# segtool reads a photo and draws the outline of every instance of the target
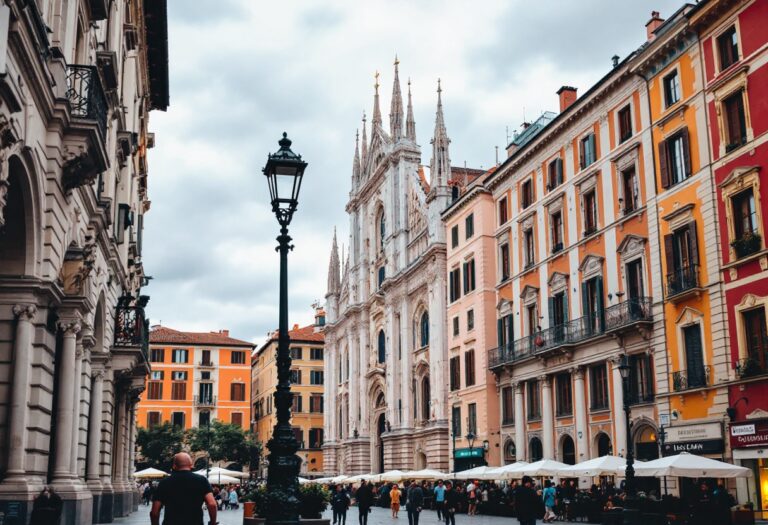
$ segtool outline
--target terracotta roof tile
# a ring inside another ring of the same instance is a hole
[[[150,334],[150,344],[163,343],[180,344],[220,346],[243,346],[254,347],[255,345],[250,342],[229,337],[228,331],[212,332],[184,332],[161,326],[156,326],[151,329]]]
[[[324,343],[324,331],[315,332],[315,325],[310,325],[303,327],[299,327],[296,324],[288,333],[292,342],[297,342]],[[276,329],[270,336],[268,340],[262,345],[254,355],[254,357],[263,351],[271,343],[277,340],[278,332]]]

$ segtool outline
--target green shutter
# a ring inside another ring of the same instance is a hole
[[[500,347],[504,345],[504,338],[503,319],[501,318],[497,320],[497,332],[498,346]]]
[[[596,306],[597,308],[598,322],[599,322],[598,327],[600,332],[604,331],[605,312],[604,311],[603,285],[603,281],[602,277],[595,277],[597,300]]]

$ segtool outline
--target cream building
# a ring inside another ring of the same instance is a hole
[[[326,373],[325,394],[326,398],[324,460],[325,472],[350,474],[430,467],[444,470],[448,468],[449,448],[449,410],[447,405],[446,278],[445,233],[440,214],[450,203],[452,174],[439,83],[436,119],[430,166],[421,166],[421,147],[417,143],[409,83],[407,115],[404,110],[396,62],[388,133],[382,125],[377,79],[369,143],[364,118],[362,142],[354,157],[350,199],[346,208],[350,218],[349,254],[342,267],[335,238],[332,250],[328,277],[325,369]]]
[[[131,512],[135,505],[135,485],[131,478],[135,437],[135,408],[147,371],[147,324],[143,311],[148,298],[140,293],[146,278],[141,260],[143,215],[150,209],[147,191],[147,149],[154,145],[154,137],[148,130],[148,112],[168,108],[166,1],[47,0],[27,1],[8,0],[0,6],[0,510],[7,518],[15,514],[26,524],[34,497],[48,483],[64,498],[62,525],[102,523]]]

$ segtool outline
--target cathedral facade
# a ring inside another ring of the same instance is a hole
[[[388,133],[384,128],[380,111],[378,74],[369,141],[364,116],[362,138],[357,142],[354,156],[350,197],[346,207],[350,222],[349,251],[341,261],[335,235],[328,272],[325,383],[326,398],[324,459],[326,473],[352,474],[424,468],[447,469],[449,454],[449,410],[447,404],[446,278],[446,239],[440,214],[451,202],[451,166],[439,82],[437,108],[430,164],[421,165],[421,148],[417,142],[409,81],[406,118],[396,61]]]

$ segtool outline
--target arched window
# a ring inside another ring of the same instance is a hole
[[[514,441],[510,440],[505,443],[504,450],[504,460],[507,464],[516,462],[516,447]]]
[[[424,377],[422,381],[421,395],[422,411],[422,419],[427,422],[430,418],[430,398],[431,398],[429,377]]]
[[[385,215],[383,207],[379,209],[378,218],[377,222],[379,231],[379,250],[383,252],[384,246],[386,235],[386,222]]]
[[[612,451],[611,441],[608,435],[604,433],[599,433],[597,440],[597,451],[599,457],[610,455]]]
[[[573,440],[569,435],[565,435],[562,440],[561,447],[561,461],[566,464],[570,465],[574,465],[576,463],[575,446]]]
[[[458,200],[459,196],[459,189],[458,185],[454,185],[451,187],[452,201],[454,201]]]
[[[426,311],[422,313],[420,320],[420,345],[422,348],[427,346],[429,343],[429,316]]]
[[[535,437],[530,440],[529,448],[530,462],[535,462],[543,459],[543,449],[542,444],[540,438]]]
[[[384,363],[386,359],[386,347],[385,334],[383,330],[380,330],[378,334],[378,363]]]

